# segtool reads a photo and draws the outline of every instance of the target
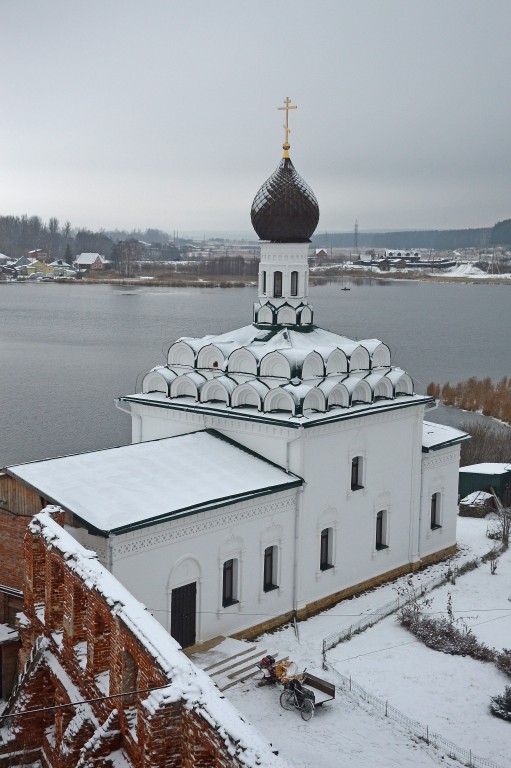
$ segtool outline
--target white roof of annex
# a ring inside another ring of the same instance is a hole
[[[170,346],[166,364],[155,367],[143,378],[142,392],[120,398],[125,401],[207,412],[215,411],[227,415],[255,420],[288,422],[291,426],[362,414],[369,410],[384,410],[427,402],[432,398],[415,394],[412,379],[403,369],[392,366],[389,347],[377,339],[354,340],[311,325],[305,329],[277,326],[264,328],[253,324],[219,335],[210,335],[200,338],[182,337]]]
[[[444,447],[462,442],[471,438],[468,434],[462,431],[446,425],[425,421],[423,423],[423,431],[422,444],[424,452],[438,450]]]
[[[511,471],[511,463],[482,463],[460,467],[460,473],[484,474],[493,475],[504,474]]]
[[[180,436],[8,467],[7,472],[35,489],[47,499],[74,514],[90,529],[103,536],[111,532],[119,533],[229,504],[299,486],[301,479],[212,431],[202,431]]]

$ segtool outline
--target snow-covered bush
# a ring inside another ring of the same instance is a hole
[[[511,677],[511,650],[504,648],[499,654],[498,652],[495,662],[498,669],[505,673],[509,677]]]
[[[465,627],[459,628],[446,617],[437,618],[421,617],[417,622],[409,627],[412,633],[429,647],[444,653],[455,655],[469,656],[477,660],[486,661],[493,661],[496,655],[495,651],[477,640],[471,630]]]
[[[429,607],[426,601],[421,603],[418,596],[413,597],[398,611],[398,621],[427,646],[435,650],[453,655],[469,656],[477,660],[486,661],[496,661],[497,652],[479,641],[465,623],[455,618],[451,595],[449,592],[446,611],[447,615],[439,618],[432,618],[423,614],[424,607]]]
[[[491,698],[490,709],[493,715],[506,720],[511,721],[511,687],[506,686],[504,694],[497,696]]]

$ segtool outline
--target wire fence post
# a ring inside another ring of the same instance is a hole
[[[429,727],[430,726],[426,725],[426,743],[429,744]]]
[[[385,716],[388,717],[388,700],[386,700],[385,703]]]

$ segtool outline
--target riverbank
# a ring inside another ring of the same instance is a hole
[[[432,274],[418,270],[382,271],[376,268],[340,265],[311,267],[309,283],[313,286],[319,286],[331,283],[346,283],[355,284],[359,281],[406,281],[426,283],[435,283],[501,285],[511,285],[511,275],[485,274],[470,264],[462,264],[444,272]],[[167,275],[160,273],[156,275],[145,274],[129,277],[122,277],[112,272],[88,274],[79,279],[59,278],[37,281],[25,279],[14,281],[0,281],[0,285],[11,282],[36,284],[64,283],[68,285],[98,285],[143,286],[186,288],[224,288],[257,287],[257,279],[247,275],[194,275],[185,271],[178,273],[173,271]]]

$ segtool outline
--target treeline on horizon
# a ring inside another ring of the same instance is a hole
[[[153,229],[126,231],[127,230],[95,231],[84,228],[73,228],[70,222],[65,222],[62,226],[57,218],[53,217],[46,223],[38,216],[0,216],[0,252],[12,258],[19,258],[29,251],[39,249],[45,250],[55,259],[61,258],[68,261],[80,253],[96,252],[109,258],[116,243],[132,238],[173,248],[173,238],[167,233],[158,229]],[[181,239],[180,243],[187,242]]]
[[[511,379],[505,376],[498,382],[494,384],[490,378],[479,379],[473,376],[466,381],[452,385],[448,382],[442,385],[432,382],[427,386],[427,394],[441,400],[445,405],[454,406],[463,410],[478,412],[482,412],[483,415],[493,417],[511,425]]]
[[[190,239],[177,238],[162,230],[153,228],[128,230],[94,230],[73,227],[68,220],[62,226],[56,217],[51,217],[46,224],[39,216],[0,216],[0,252],[14,258],[19,258],[31,250],[44,249],[55,259],[60,258],[67,260],[83,252],[97,252],[108,258],[117,242],[133,239],[177,249],[194,242]],[[439,251],[467,247],[483,248],[489,246],[511,244],[511,218],[497,223],[493,227],[476,229],[407,231],[358,233],[357,246],[363,248],[418,248]],[[312,237],[312,247],[317,248],[343,247],[351,249],[354,245],[354,232],[317,234]]]
[[[511,245],[511,218],[497,223],[492,227],[468,229],[442,230],[414,230],[387,232],[357,232],[357,247],[362,248],[398,248],[402,249],[417,248],[444,251],[470,247],[481,248],[489,246]],[[347,248],[354,248],[354,232],[328,233],[317,234],[312,237],[312,243],[315,248],[328,248],[332,247]]]

